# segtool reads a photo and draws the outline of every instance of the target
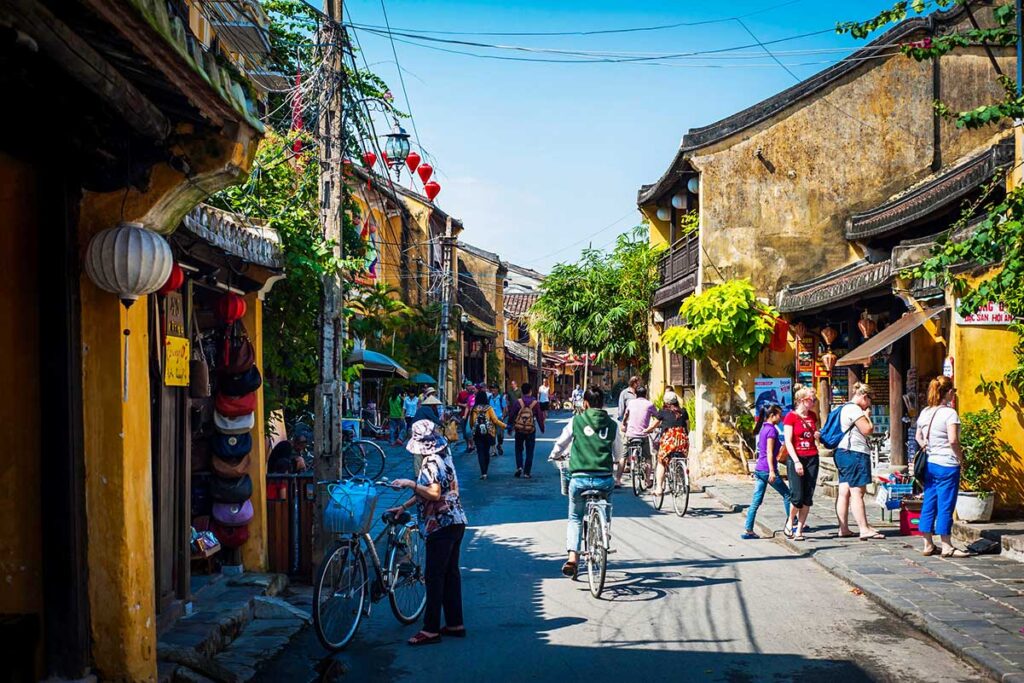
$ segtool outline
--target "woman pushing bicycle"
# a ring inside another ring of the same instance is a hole
[[[609,498],[614,488],[614,466],[622,459],[623,451],[622,439],[616,422],[602,407],[604,403],[604,394],[599,388],[588,388],[583,397],[583,412],[575,417],[566,426],[556,441],[549,459],[553,461],[568,460],[569,485],[568,489],[569,503],[566,542],[568,557],[562,568],[564,576],[574,577],[577,571],[581,536],[581,522],[586,506],[582,493],[588,490],[604,491]]]

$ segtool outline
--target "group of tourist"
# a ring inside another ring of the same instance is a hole
[[[811,388],[799,386],[795,388],[793,409],[784,416],[781,406],[771,405],[764,407],[758,420],[754,494],[748,509],[743,539],[759,538],[754,531],[754,523],[767,488],[771,486],[782,497],[787,519],[782,532],[790,539],[804,541],[809,510],[812,506],[819,472],[819,447],[821,443],[821,427],[814,409],[816,398]],[[927,458],[923,487],[924,494],[918,528],[924,539],[923,555],[939,553],[932,534],[940,535],[941,552],[944,557],[968,557],[971,552],[954,547],[951,540],[952,523],[963,455],[959,437],[959,417],[952,405],[956,391],[950,378],[941,375],[929,383],[926,406],[918,417],[915,437],[920,449],[918,456]],[[874,431],[871,415],[872,393],[869,385],[858,383],[853,386],[851,401],[838,408],[839,428],[842,433],[834,454],[839,486],[835,507],[838,523],[838,537],[867,541],[885,538],[868,522],[865,501],[866,488],[872,481],[871,451],[868,438]],[[778,466],[786,463],[788,486],[779,473]],[[851,512],[859,531],[854,533],[848,524]]]

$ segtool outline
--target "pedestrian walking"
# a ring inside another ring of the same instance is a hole
[[[489,394],[489,403],[494,412],[502,421],[507,423],[508,419],[508,404],[506,394],[500,391],[496,384],[491,384]],[[495,442],[492,457],[503,455],[503,445],[505,433],[505,429],[498,429],[495,434]]]
[[[491,455],[491,449],[495,441],[496,430],[503,430],[508,426],[499,419],[489,402],[488,397],[485,391],[479,390],[476,395],[470,421],[473,429],[473,435],[481,474],[480,478],[484,480],[488,478],[488,471]]]
[[[403,411],[405,419],[407,434],[411,434],[411,430],[414,419],[419,406],[419,400],[414,392],[410,390],[406,392],[406,396],[403,400]]]
[[[396,387],[389,401],[389,417],[390,439],[391,444],[397,446],[402,444],[402,435],[406,428],[403,406],[404,392]]]
[[[628,402],[621,423],[621,430],[625,435],[627,444],[636,439],[641,445],[642,457],[650,461],[653,470],[656,466],[652,454],[650,434],[647,430],[657,410],[655,406],[648,398],[647,387],[637,386],[634,391],[634,398]],[[616,484],[620,486],[625,464],[625,458],[616,472]]]
[[[761,426],[758,436],[757,449],[757,458],[754,471],[755,487],[751,503],[748,509],[745,525],[745,530],[740,538],[747,539],[759,538],[754,531],[754,525],[757,513],[763,501],[766,488],[770,486],[779,493],[783,500],[787,522],[790,514],[790,489],[778,472],[779,452],[786,453],[781,449],[782,441],[777,427],[782,419],[782,410],[777,404],[763,407],[760,418]]]
[[[546,418],[550,408],[550,389],[545,378],[538,389],[538,400],[540,407]]]
[[[862,540],[884,539],[884,535],[872,527],[868,521],[865,505],[866,486],[872,481],[870,448],[867,438],[874,430],[869,411],[872,401],[871,389],[868,385],[859,382],[854,385],[852,400],[841,408],[839,425],[843,435],[834,454],[834,461],[838,471],[839,488],[836,503],[836,509],[839,526],[839,537],[846,538],[857,536]],[[860,534],[855,534],[849,529],[848,514],[851,510],[857,523]]]
[[[508,395],[508,402],[511,404],[517,401],[521,398],[523,393],[515,380],[511,380],[509,384]]]
[[[407,450],[423,459],[417,480],[397,479],[391,483],[397,488],[409,488],[414,495],[403,504],[388,511],[397,514],[417,505],[419,529],[425,539],[426,553],[424,567],[426,602],[422,629],[407,641],[409,645],[416,646],[440,642],[441,636],[466,637],[463,615],[460,563],[460,549],[467,523],[467,518],[460,499],[458,478],[446,440],[435,432],[433,424],[427,420],[414,423]],[[442,610],[446,625],[441,627]]]
[[[532,465],[535,451],[537,428],[544,434],[545,418],[537,400],[533,395],[533,387],[528,383],[523,383],[522,388],[522,397],[510,405],[510,415],[515,414],[509,425],[509,429],[514,432],[516,466],[515,477],[532,478]]]
[[[627,388],[623,389],[618,396],[617,419],[620,423],[623,421],[626,409],[630,401],[637,397],[636,391],[640,383],[640,378],[637,376],[631,376],[628,382]]]
[[[567,559],[562,568],[563,575],[571,577],[577,573],[581,538],[582,522],[586,504],[580,493],[587,490],[597,490],[605,492],[609,498],[614,490],[614,466],[622,459],[623,449],[621,434],[615,422],[603,408],[604,396],[602,390],[591,387],[584,394],[582,413],[574,417],[565,427],[556,441],[549,459],[554,461],[569,460],[567,469],[569,478],[568,492],[569,500],[566,537]],[[611,510],[610,505],[607,509],[610,522]]]
[[[690,428],[688,412],[680,406],[678,395],[671,390],[666,390],[663,396],[663,408],[652,416],[646,431],[649,435],[659,428],[663,429],[658,452],[655,474],[655,485],[654,494],[659,495],[664,491],[665,475],[673,453],[681,453],[687,456],[689,448],[689,432]]]
[[[951,405],[957,392],[951,379],[941,375],[929,383],[927,397],[928,407],[922,410],[917,422],[916,439],[921,449],[916,457],[927,457],[922,506],[918,528],[924,539],[923,556],[934,555],[937,549],[934,543],[933,532],[940,536],[942,557],[968,557],[976,554],[953,546],[951,541],[952,521],[958,492],[963,453],[960,437],[960,417]]]
[[[819,463],[817,442],[820,438],[817,415],[812,409],[816,399],[812,387],[801,387],[795,394],[795,406],[785,417],[783,421],[785,439],[784,443],[788,458],[787,470],[790,480],[791,515],[784,530],[785,535],[796,540],[804,540],[803,534],[816,486],[819,469]]]

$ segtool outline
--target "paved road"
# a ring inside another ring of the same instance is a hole
[[[379,603],[348,650],[328,660],[310,632],[303,635],[259,680],[316,680],[316,674],[341,664],[347,680],[478,682],[488,680],[567,681],[590,675],[594,680],[807,681],[957,681],[986,680],[971,668],[882,611],[805,558],[798,558],[770,540],[739,541],[742,520],[698,495],[685,519],[656,510],[624,489],[614,495],[613,546],[619,551],[611,557],[608,587],[602,600],[592,599],[584,583],[571,582],[558,574],[563,558],[566,499],[559,494],[556,471],[544,461],[564,420],[553,420],[539,445],[535,480],[514,480],[511,453],[494,461],[489,481],[479,481],[475,456],[455,456],[471,526],[463,552],[464,597],[469,638],[415,649],[403,643],[417,628],[397,625],[385,602]]]

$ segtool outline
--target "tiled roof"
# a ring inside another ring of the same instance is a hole
[[[506,293],[504,299],[504,309],[506,317],[514,319],[518,319],[524,316],[538,299],[540,295],[539,293]]]

